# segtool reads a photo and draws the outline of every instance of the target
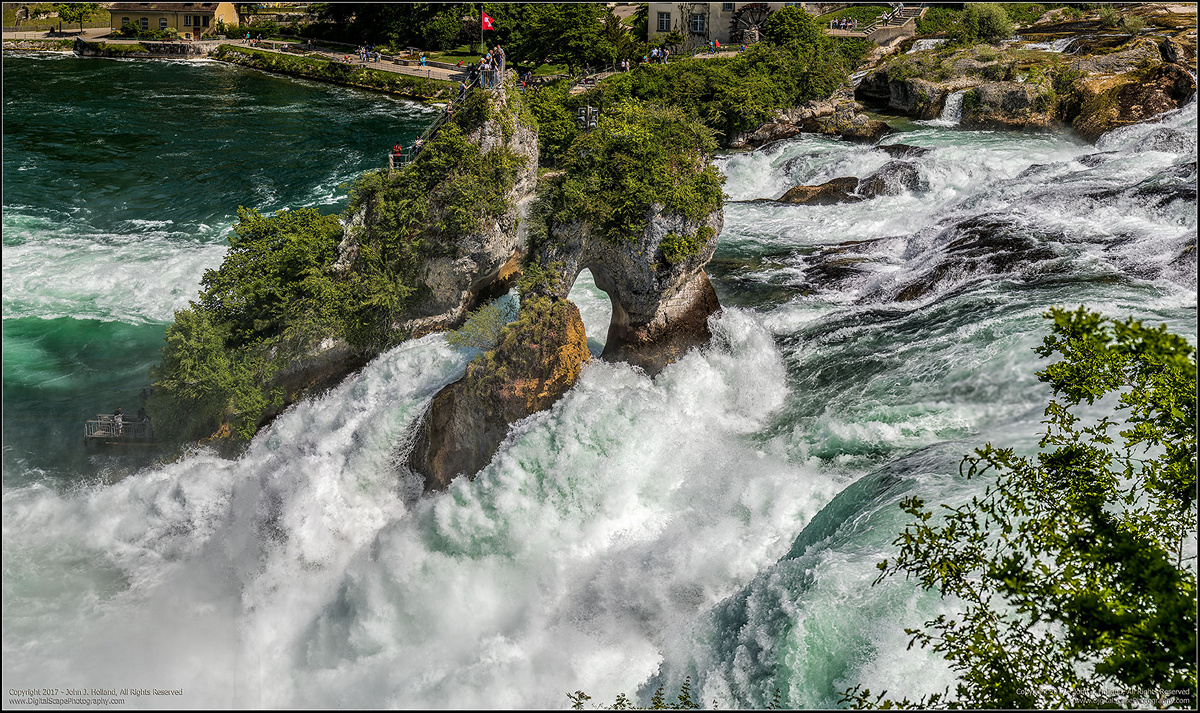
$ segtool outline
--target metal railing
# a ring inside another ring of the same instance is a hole
[[[454,107],[462,101],[470,90],[475,87],[492,88],[499,86],[503,73],[503,63],[500,69],[488,70],[482,70],[470,77],[470,81],[465,83],[456,96],[444,106],[438,115],[410,147],[402,149],[399,153],[388,152],[388,164],[389,170],[396,170],[412,162],[419,154],[425,143],[435,137],[437,132],[453,115]]]
[[[112,438],[122,440],[138,441],[151,440],[153,436],[153,429],[150,420],[123,419],[119,425],[112,414],[99,414],[96,420],[88,420],[85,424],[85,438],[98,439]]]

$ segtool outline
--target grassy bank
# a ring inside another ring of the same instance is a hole
[[[438,99],[450,97],[457,88],[458,83],[394,73],[366,67],[301,56],[291,56],[229,45],[221,45],[211,56],[216,59],[260,70],[385,92],[421,99]]]

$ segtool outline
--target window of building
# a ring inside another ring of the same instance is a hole
[[[142,17],[139,22],[140,29],[145,31],[149,29],[149,25],[148,18]]]
[[[167,18],[159,18],[159,30],[166,30],[168,25]]]
[[[696,13],[691,15],[690,29],[692,33],[701,34],[705,33],[705,15]]]
[[[203,28],[204,27],[208,27],[210,18],[207,16],[203,16],[202,21]]]
[[[734,3],[730,2],[728,3],[722,3],[722,10],[726,12],[730,12],[734,10]]]
[[[127,17],[122,17],[120,26],[122,27],[130,22],[130,19]]]
[[[184,15],[184,26],[188,27],[192,26],[191,25],[192,16],[188,15]]]
[[[193,24],[196,28],[201,26],[201,17],[199,16],[193,16]]]
[[[670,12],[658,12],[658,25],[657,30],[660,32],[669,32],[671,28],[670,25]]]

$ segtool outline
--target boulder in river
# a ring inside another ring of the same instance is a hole
[[[907,192],[915,192],[920,189],[921,181],[920,174],[915,164],[909,161],[895,160],[889,162],[873,173],[858,182],[857,193],[864,198],[895,195]]]
[[[790,189],[779,198],[777,202],[799,205],[831,205],[862,200],[859,196],[853,195],[859,186],[859,179],[855,177],[839,177],[819,185],[799,185]]]

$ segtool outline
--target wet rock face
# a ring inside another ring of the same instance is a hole
[[[617,242],[595,235],[589,227],[578,222],[554,226],[552,240],[540,251],[539,263],[558,266],[558,296],[564,298],[581,270],[590,269],[597,286],[611,297],[612,313],[603,359],[635,364],[653,375],[693,346],[706,344],[711,336],[706,318],[721,308],[703,269],[714,253],[723,223],[723,210],[714,211],[704,220],[694,221],[666,212],[657,204],[650,208],[646,227],[637,240]],[[696,251],[672,263],[663,250],[664,241],[684,236],[696,236]]]
[[[884,122],[872,119],[861,113],[864,107],[856,101],[853,94],[847,90],[837,92],[828,99],[809,101],[798,107],[784,111],[756,130],[735,136],[729,141],[729,149],[752,149],[805,132],[841,136],[850,140],[872,143],[893,131]]]
[[[917,192],[921,186],[920,174],[915,164],[908,161],[894,160],[889,162],[875,172],[860,181],[857,192],[864,198],[871,198],[879,196],[899,195],[906,192]]]
[[[852,195],[857,191],[859,184],[859,179],[855,177],[839,177],[825,183],[813,186],[807,185],[801,185],[790,188],[777,202],[798,205],[831,205],[861,200],[860,196]]]
[[[1135,146],[1135,150],[1140,152],[1151,151],[1158,151],[1176,153],[1188,153],[1196,148],[1196,139],[1195,135],[1185,133],[1172,128],[1162,127],[1153,131],[1139,141]]]
[[[574,385],[589,354],[583,324],[577,307],[569,301],[544,298],[531,298],[523,304],[519,319],[504,328],[498,346],[470,364],[464,377],[438,392],[418,425],[408,463],[413,470],[424,475],[426,492],[445,490],[456,476],[463,474],[472,477],[490,462],[512,423],[551,406]]]
[[[1111,77],[1105,76],[1081,80],[1075,85],[1081,98],[1081,108],[1072,125],[1082,138],[1093,143],[1106,132],[1121,126],[1142,122],[1183,105],[1195,94],[1196,80],[1183,67],[1173,64],[1161,64],[1149,70],[1139,70]]]
[[[974,101],[964,101],[961,125],[969,129],[1033,130],[1058,130],[1062,126],[1047,109],[1034,87],[1015,82],[987,82],[973,89]]]
[[[893,158],[898,159],[915,158],[919,158],[926,155],[931,152],[931,149],[903,144],[892,144],[890,145],[882,145],[873,147],[877,150],[883,151]]]
[[[907,81],[889,83],[889,107],[903,112],[912,117],[925,120],[937,118],[948,94],[947,90],[939,85],[923,79],[915,78]]]
[[[855,177],[840,177],[819,185],[801,185],[791,188],[775,202],[796,205],[830,205],[852,203],[880,196],[897,195],[902,193],[919,191],[922,185],[919,170],[911,161],[893,160],[861,180]]]
[[[924,271],[906,279],[895,289],[893,300],[899,302],[918,300],[948,285],[972,279],[980,275],[1021,273],[1036,263],[1049,263],[1059,257],[1052,248],[1023,233],[1020,229],[999,218],[980,216],[963,222],[949,229],[946,234],[950,238],[941,256]]]

